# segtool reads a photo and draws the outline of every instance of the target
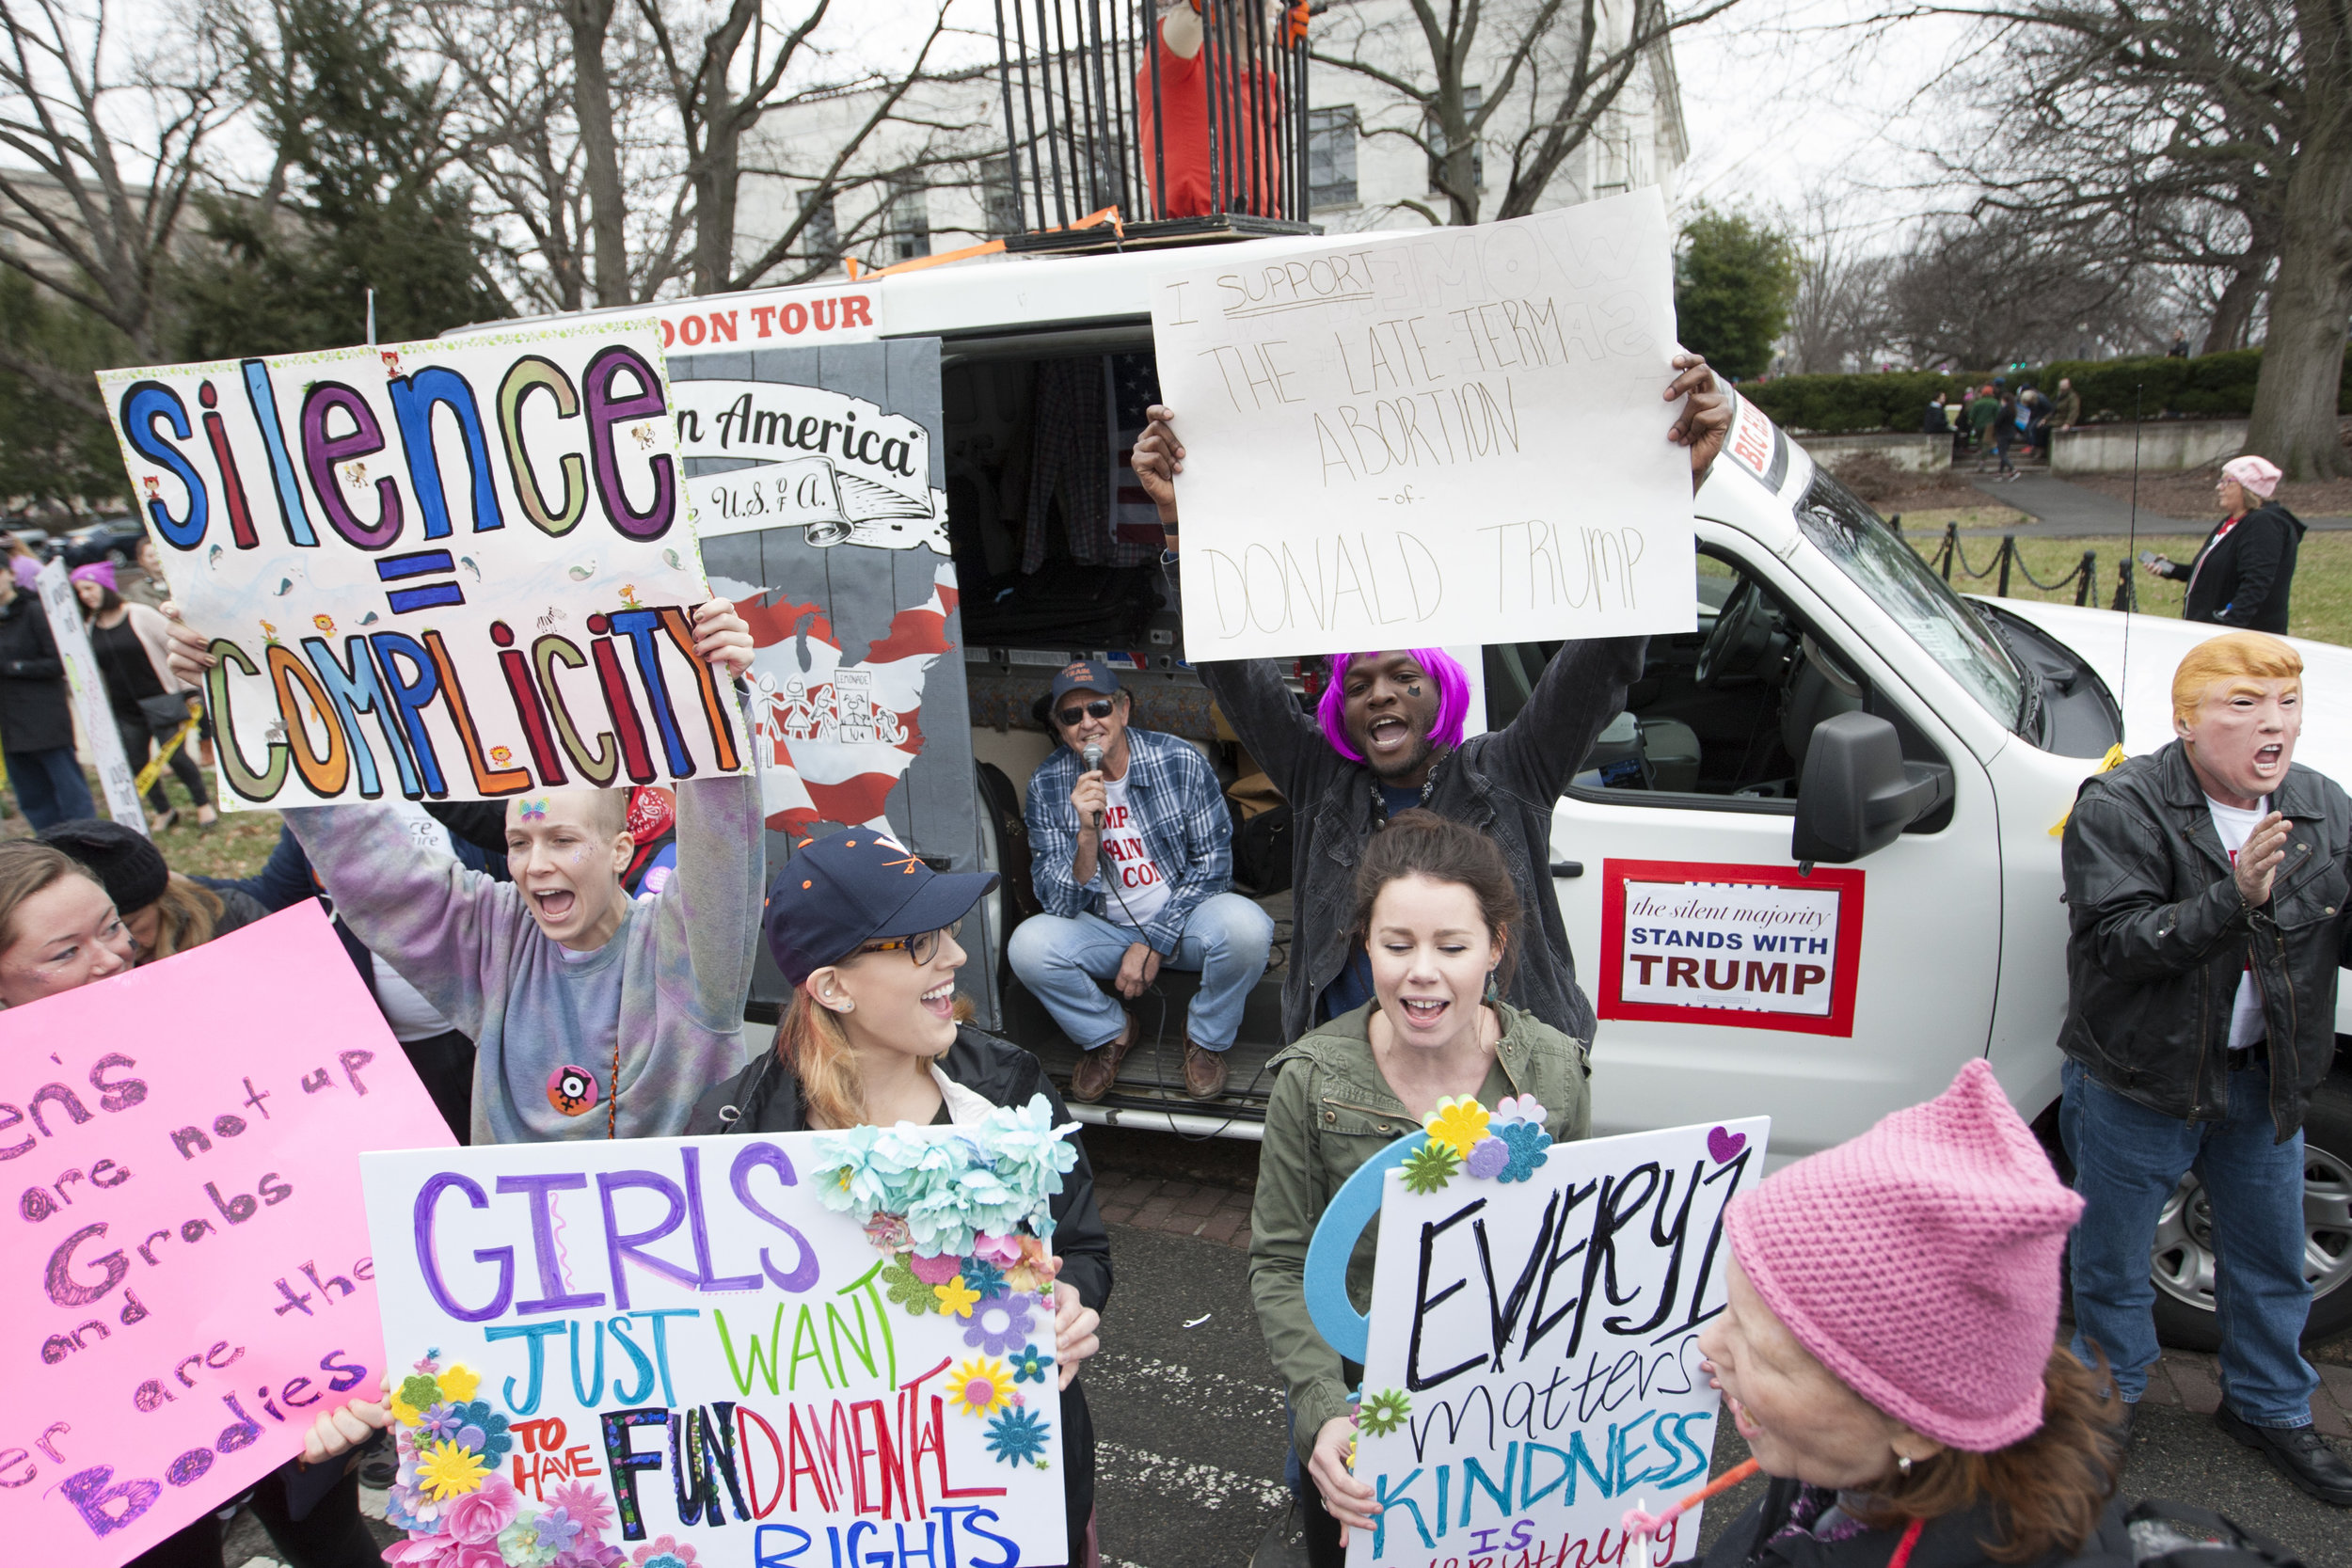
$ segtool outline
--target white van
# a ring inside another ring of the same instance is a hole
[[[1696,632],[1655,639],[1628,706],[1555,810],[1551,869],[1580,977],[1601,1013],[1593,1083],[1597,1132],[1769,1113],[1776,1157],[1824,1148],[1942,1088],[1966,1058],[1983,1054],[2053,1149],[2065,984],[2057,824],[2111,745],[2142,754],[2169,739],[2169,673],[2203,631],[2169,619],[1955,594],[1886,524],[1744,401],[1727,449],[1696,498]],[[769,763],[771,863],[803,825],[884,820],[939,867],[1025,866],[1019,793],[1054,744],[1041,714],[1047,681],[1072,657],[1108,657],[1137,696],[1137,722],[1199,743],[1230,784],[1255,771],[1184,658],[1178,616],[1159,590],[1156,526],[1121,458],[1156,390],[1145,287],[1159,262],[1136,254],[976,261],[864,280],[680,301],[657,308],[713,583],[749,605],[759,646],[759,754]],[[1168,973],[1137,1007],[1146,1038],[1090,1120],[1202,1135],[1256,1136],[1279,1037],[1278,971],[1248,1007],[1225,1101],[1200,1106],[1182,1095],[1182,1011],[1191,977]],[[2352,1095],[2341,1071],[2317,1095],[2306,1128],[2313,1337],[2352,1325]],[[1036,1052],[1064,1081],[1076,1053],[1002,961],[1026,890],[1009,885],[987,904],[962,985],[980,1022]],[[2209,1213],[2191,1177],[2165,1214],[2153,1260],[2161,1330],[2174,1343],[2214,1343]],[[2303,763],[2352,781],[2352,651],[2301,642],[2309,672]],[[1486,648],[1487,723],[1509,722],[1556,643]],[[1288,938],[1287,849],[1263,825],[1263,897]],[[892,464],[849,436],[859,420],[901,440]],[[767,972],[754,1006],[772,1020],[784,990]]]

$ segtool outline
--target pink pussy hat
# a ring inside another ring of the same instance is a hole
[[[2271,497],[2283,474],[2278,467],[2259,455],[2246,454],[2224,464],[2221,471],[2225,477],[2234,480],[2257,498],[2267,499]]]
[[[2084,1204],[2057,1177],[2035,1137],[2007,1101],[1988,1062],[1977,1058],[1933,1101],[1891,1114],[1860,1137],[1788,1165],[1732,1203],[1725,1220],[1735,1256],[1757,1293],[1811,1354],[1878,1410],[1950,1447],[1981,1453],[2008,1447],[2038,1430],[2043,1418],[2043,1370],[2056,1338],[2063,1243]]]

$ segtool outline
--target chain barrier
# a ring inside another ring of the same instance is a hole
[[[1949,582],[1957,570],[1964,579],[1995,578],[1994,596],[2009,597],[2012,569],[2037,589],[2049,594],[2074,587],[2076,606],[2089,605],[2097,581],[2097,553],[2086,550],[2078,562],[2067,573],[2052,581],[2039,578],[2025,561],[2013,534],[2003,535],[1993,561],[1980,567],[1970,564],[1960,537],[1957,522],[1947,523],[1944,536],[1928,563]],[[2121,580],[2114,608],[2123,609],[2132,585],[2127,569]]]

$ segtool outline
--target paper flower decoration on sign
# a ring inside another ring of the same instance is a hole
[[[461,1363],[441,1367],[437,1353],[429,1354],[395,1389],[390,1401],[399,1469],[386,1499],[386,1519],[410,1537],[386,1549],[385,1560],[391,1564],[524,1564],[573,1568],[603,1568],[627,1561],[620,1547],[602,1539],[614,1521],[610,1505],[596,1488],[579,1484],[557,1490],[553,1503],[533,1508],[499,1470],[514,1443],[504,1417],[494,1414],[487,1402],[473,1399],[481,1377]]]
[[[1505,1097],[1491,1114],[1472,1097],[1459,1096],[1441,1100],[1423,1121],[1425,1139],[1403,1160],[1399,1176],[1409,1192],[1425,1195],[1441,1191],[1457,1176],[1504,1182],[1527,1181],[1545,1162],[1551,1140],[1544,1126],[1549,1112],[1533,1095]]]

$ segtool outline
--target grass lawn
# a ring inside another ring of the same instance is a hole
[[[191,876],[246,877],[258,873],[279,838],[281,821],[278,812],[263,810],[223,813],[215,825],[200,829],[176,780],[166,774],[166,794],[180,809],[177,821],[157,841],[170,868]],[[30,837],[32,832],[10,797],[6,802],[8,816],[0,823],[0,838]],[[101,816],[105,815],[103,795],[93,769],[84,769]]]
[[[2312,531],[2301,541],[2290,604],[2290,631],[2294,636],[2340,644],[2352,644],[2352,532]],[[2092,602],[2104,607],[2113,605],[2118,562],[2126,558],[2125,537],[2042,539],[2019,531],[2017,558],[2042,580],[2054,580],[2074,568],[2087,550],[2097,555],[2096,589]],[[2139,608],[2143,612],[2179,617],[2186,584],[2136,572]],[[2192,560],[2203,535],[2139,534],[2137,546],[2184,562]],[[1998,538],[1962,539],[1963,553],[1970,566],[1991,567],[2000,547]],[[2074,585],[2053,593],[2036,589],[2012,571],[2010,597],[2074,603]],[[1941,543],[1941,523],[1914,531],[1911,517],[1905,516],[1905,536],[1923,556],[1932,557]],[[1997,576],[1965,580],[1957,568],[1950,578],[1956,590],[1991,594]]]

